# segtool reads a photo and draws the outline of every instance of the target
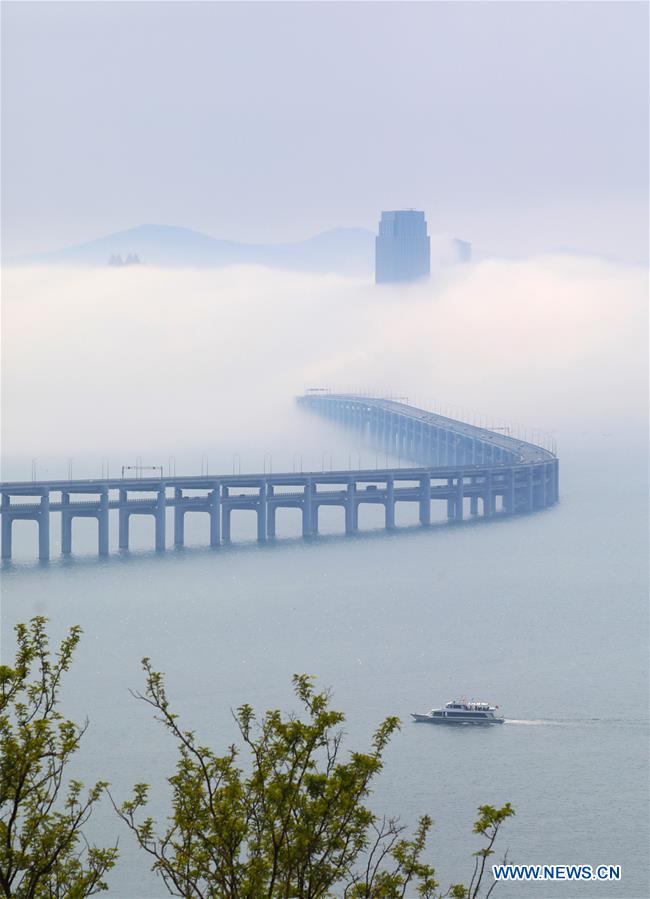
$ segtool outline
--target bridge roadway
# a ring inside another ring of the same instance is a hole
[[[384,506],[386,529],[394,529],[396,502],[418,503],[420,525],[427,526],[431,521],[431,501],[446,501],[448,520],[459,522],[467,515],[488,517],[532,511],[553,505],[558,499],[558,459],[553,453],[536,445],[387,400],[318,393],[298,398],[299,405],[356,429],[364,439],[391,454],[417,459],[420,464],[414,467],[296,473],[64,480],[0,483],[1,555],[5,561],[12,557],[12,522],[24,518],[38,522],[39,559],[50,559],[50,515],[61,514],[61,553],[72,552],[72,524],[74,517],[92,517],[98,520],[98,553],[109,554],[109,511],[118,510],[118,545],[121,550],[129,549],[129,517],[137,513],[155,516],[155,549],[164,550],[167,544],[167,508],[173,508],[173,541],[176,546],[184,545],[185,514],[192,511],[209,514],[211,547],[230,542],[232,512],[250,509],[256,513],[258,541],[276,538],[276,513],[279,508],[301,509],[303,537],[316,536],[321,506],[341,506],[345,511],[345,530],[348,535],[358,530],[358,509],[363,502]]]

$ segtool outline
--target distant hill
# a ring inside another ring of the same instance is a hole
[[[112,257],[136,255],[142,263],[162,266],[210,268],[236,264],[255,264],[284,269],[325,273],[329,272],[369,276],[374,270],[374,235],[372,231],[360,228],[339,228],[327,231],[300,242],[281,244],[248,244],[216,239],[196,231],[181,227],[148,224],[105,236],[83,244],[47,253],[11,260],[15,263],[66,264],[100,266],[107,265]]]

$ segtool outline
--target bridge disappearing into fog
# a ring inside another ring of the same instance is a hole
[[[129,522],[131,515],[152,515],[155,520],[155,550],[167,549],[167,507],[173,507],[173,545],[183,547],[186,512],[205,512],[209,517],[211,547],[230,543],[232,513],[242,509],[256,512],[258,541],[276,538],[276,511],[281,508],[301,509],[303,537],[318,535],[319,510],[324,506],[342,506],[345,511],[345,533],[351,534],[358,530],[358,509],[363,502],[379,505],[385,509],[385,528],[394,530],[396,502],[416,503],[422,527],[431,524],[431,502],[445,502],[448,520],[460,523],[465,517],[507,515],[541,510],[556,503],[559,497],[559,462],[555,453],[544,447],[391,400],[314,390],[296,399],[301,408],[332,420],[383,452],[414,461],[414,466],[298,473],[214,475],[0,483],[1,554],[4,561],[12,558],[12,523],[24,518],[38,522],[38,559],[50,558],[50,519],[53,512],[61,514],[61,554],[72,553],[72,524],[74,517],[90,517],[98,520],[98,553],[108,555],[110,510],[118,512],[118,545],[121,550],[129,549]]]

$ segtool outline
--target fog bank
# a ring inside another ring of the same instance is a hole
[[[647,269],[582,258],[544,257],[519,262],[490,260],[450,271],[444,279],[416,285],[380,288],[359,279],[307,275],[247,267],[200,271],[139,267],[95,270],[53,267],[7,268],[4,273],[3,328],[3,451],[6,456],[112,455],[165,454],[219,449],[262,453],[291,447],[316,451],[328,426],[306,420],[293,409],[293,397],[312,385],[341,389],[382,389],[417,402],[437,402],[556,432],[611,432],[643,423],[646,412],[647,329],[646,324]]]

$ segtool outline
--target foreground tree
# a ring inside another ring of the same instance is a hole
[[[65,719],[57,709],[60,683],[63,673],[67,671],[80,636],[80,628],[74,627],[63,641],[54,660],[50,656],[44,617],[36,617],[27,625],[17,624],[17,653],[13,667],[0,665],[0,896],[17,898],[81,899],[106,889],[103,877],[116,861],[116,848],[101,849],[87,844],[82,831],[106,784],[99,782],[83,796],[83,784],[73,779],[64,787],[65,769],[79,745],[86,728]]]
[[[170,777],[173,811],[164,832],[158,835],[153,819],[142,815],[148,800],[148,785],[137,784],[132,798],[117,811],[135,835],[140,846],[153,857],[153,870],[160,874],[170,894],[195,899],[320,899],[335,896],[351,899],[393,899],[410,896],[474,899],[480,895],[485,868],[502,822],[514,812],[509,804],[500,809],[482,805],[474,830],[487,840],[477,855],[471,886],[454,885],[443,894],[438,891],[434,868],[421,860],[432,819],[422,817],[411,840],[397,819],[379,819],[365,805],[374,778],[381,771],[384,749],[400,722],[389,716],[376,731],[369,753],[353,752],[343,761],[341,747],[343,714],[330,708],[329,694],[316,692],[309,676],[294,676],[294,690],[307,714],[305,721],[270,710],[259,723],[249,705],[242,706],[234,716],[249,757],[248,774],[237,765],[238,751],[233,744],[221,757],[196,741],[193,732],[182,730],[168,702],[162,675],[143,659],[147,690],[137,696],[153,706],[157,717],[178,742],[179,756],[175,774]]]

